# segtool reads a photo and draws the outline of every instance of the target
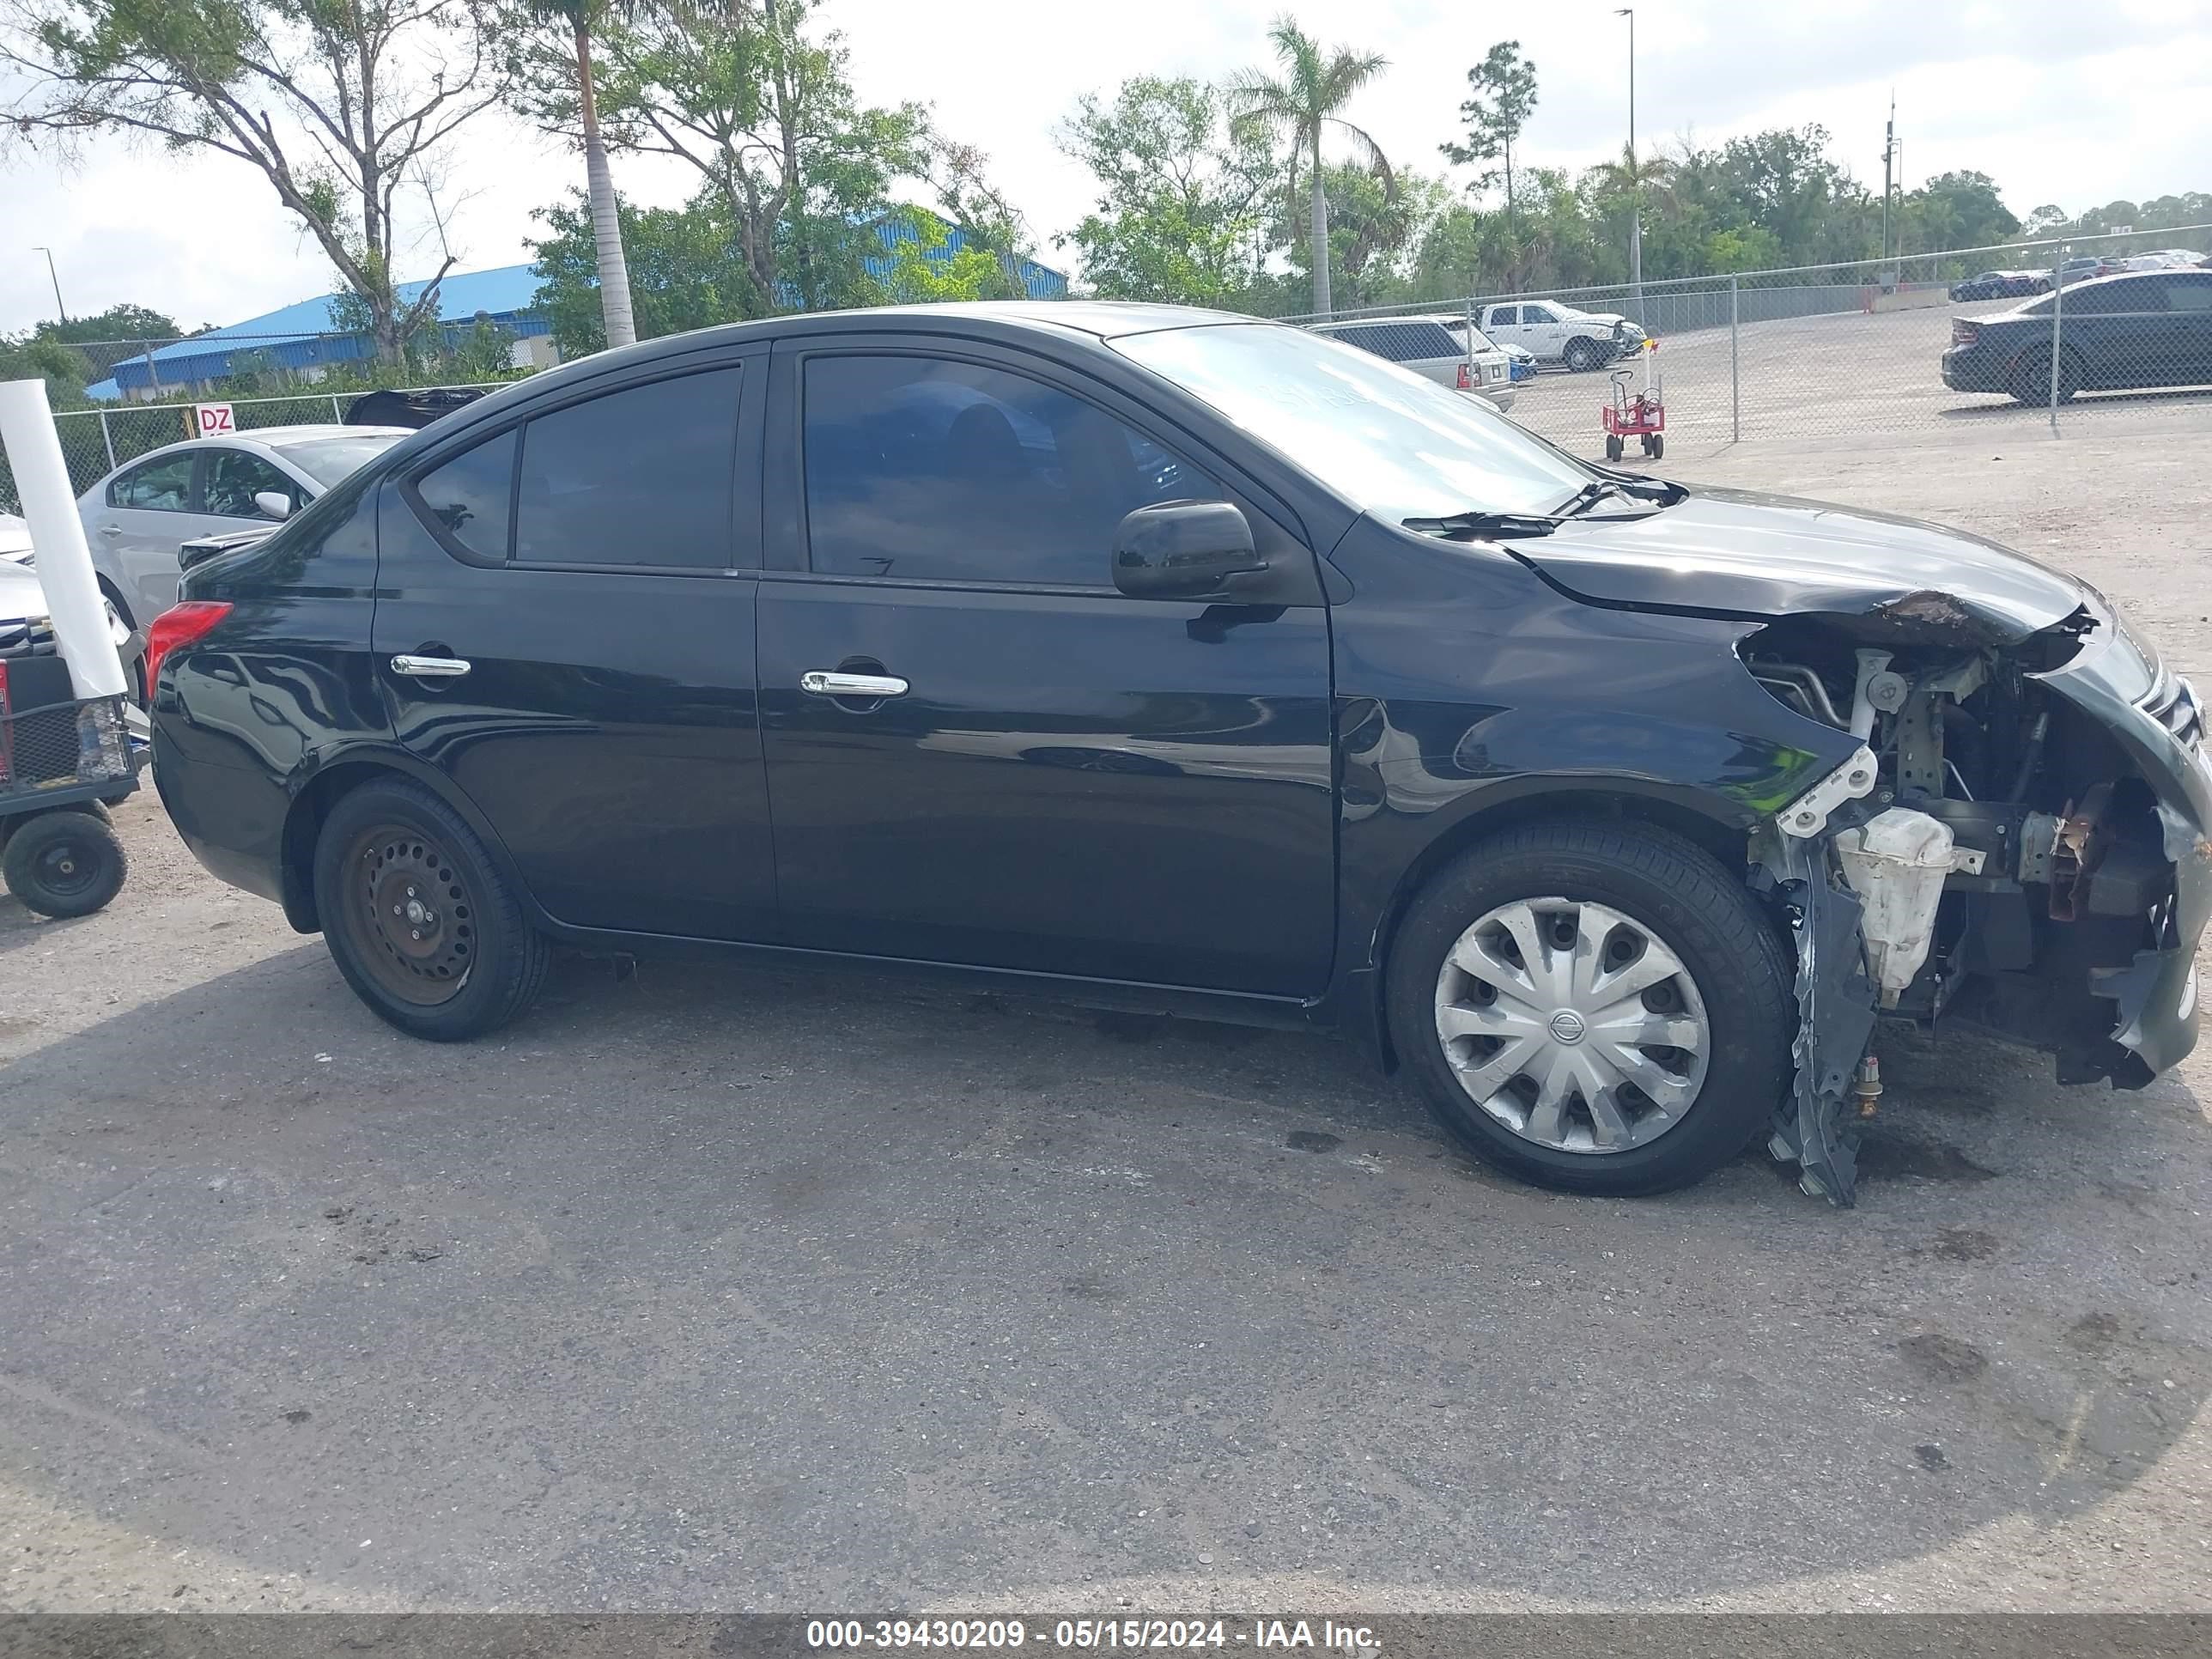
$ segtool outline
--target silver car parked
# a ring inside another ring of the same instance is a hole
[[[387,447],[410,434],[410,428],[324,424],[273,427],[233,437],[188,441],[151,452],[119,466],[81,495],[78,503],[94,563],[110,600],[130,626],[142,629],[177,601],[180,544],[198,538],[283,520]]]
[[[1349,320],[1310,325],[1312,331],[1334,337],[1396,363],[1427,379],[1487,401],[1502,413],[1510,409],[1515,399],[1509,358],[1487,339],[1470,340],[1464,331],[1464,319],[1451,319],[1462,325],[1455,331],[1434,317],[1413,317]]]

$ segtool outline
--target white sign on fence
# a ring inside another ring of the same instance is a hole
[[[204,403],[191,405],[192,436],[202,438],[233,434],[236,430],[232,404],[228,403]]]

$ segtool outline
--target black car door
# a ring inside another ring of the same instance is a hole
[[[752,660],[759,538],[759,411],[764,350],[640,364],[584,384],[495,428],[473,428],[387,481],[380,511],[380,597],[373,627],[376,670],[402,742],[442,771],[489,821],[534,897],[557,921],[582,927],[724,939],[770,938],[775,902]]]
[[[2169,317],[2166,326],[2171,352],[2177,367],[2176,382],[2194,385],[2212,384],[2212,270],[2173,270],[2161,277]]]
[[[1185,435],[1087,379],[1028,354],[932,337],[849,336],[777,344],[767,459],[769,555],[762,585],[758,660],[782,923],[793,945],[1087,977],[1296,996],[1318,993],[1329,972],[1334,921],[1329,635],[1311,553],[1272,510]],[[1273,568],[1297,575],[1291,604],[1232,605],[1123,597],[1110,581],[1113,532],[1128,510],[1167,500],[1229,499],[1243,507]]]
[[[2063,343],[2082,363],[2083,385],[2089,389],[2135,388],[2172,383],[2176,377],[2163,284],[2156,276],[2142,275],[2098,282],[2069,289],[2062,298],[2060,332]]]

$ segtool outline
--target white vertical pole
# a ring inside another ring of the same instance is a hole
[[[78,697],[123,695],[126,686],[83,532],[43,379],[0,382],[0,438],[16,483],[36,559],[36,568],[59,647]]]

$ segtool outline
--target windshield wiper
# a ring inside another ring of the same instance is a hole
[[[1632,502],[1637,499],[1620,483],[1613,479],[1601,477],[1586,483],[1553,510],[1553,514],[1561,518],[1575,516],[1585,512],[1608,496],[1616,495]]]
[[[1558,519],[1550,515],[1468,511],[1439,517],[1401,520],[1404,527],[1419,533],[1446,537],[1477,538],[1549,536],[1558,526]]]

